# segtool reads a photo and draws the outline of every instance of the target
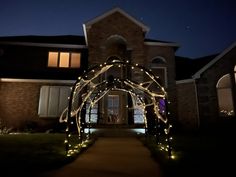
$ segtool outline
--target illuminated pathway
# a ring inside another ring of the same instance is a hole
[[[154,161],[151,157],[149,150],[145,148],[141,142],[137,138],[133,137],[101,137],[96,141],[94,145],[90,147],[87,151],[82,154],[72,163],[63,167],[63,168],[50,172],[41,177],[160,177],[161,175],[159,164]]]

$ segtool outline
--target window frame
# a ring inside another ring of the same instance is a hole
[[[168,88],[167,74],[167,68],[163,66],[152,66],[151,68],[152,70],[159,69],[163,69],[164,71],[163,70],[164,74],[164,88]]]
[[[56,86],[42,85],[40,89],[39,101],[38,108],[38,114],[39,118],[56,118],[60,117],[61,114],[68,104],[68,97],[70,96],[70,92],[71,92],[70,86]],[[58,96],[55,100],[54,97],[51,95],[55,95],[55,94]],[[66,95],[65,93],[66,89],[68,93]]]
[[[76,52],[60,51],[52,51],[54,50],[48,52],[48,58],[47,67],[50,68],[56,68],[73,69],[80,68],[81,66],[81,52]],[[66,54],[70,54],[69,55],[68,67],[64,67],[60,66],[61,62],[61,55],[62,53]],[[49,66],[50,60],[50,53],[57,53],[57,66]],[[74,54],[79,55],[79,66],[72,66],[72,55]]]
[[[216,86],[217,97],[218,107],[218,113],[220,117],[228,117],[233,116],[235,115],[234,108],[233,92],[232,87],[233,89],[231,79],[232,76],[229,73],[224,75],[218,79]],[[223,110],[221,106],[223,101],[226,99],[226,98],[222,98],[222,95],[220,98],[220,91],[222,94],[222,91],[227,91],[229,96],[230,96],[229,98],[227,97],[229,100],[230,98],[230,102],[232,109],[231,111],[227,110]],[[220,86],[221,82],[225,81],[223,80],[225,79],[229,79],[230,85],[228,86]]]

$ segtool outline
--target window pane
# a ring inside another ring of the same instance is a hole
[[[233,101],[232,98],[232,92],[231,88],[225,88],[223,89],[218,89],[218,99],[220,115],[223,116],[230,116],[234,115]]]
[[[60,62],[59,67],[69,67],[69,53],[61,52],[60,55]]]
[[[167,80],[166,75],[166,68],[162,67],[158,67],[160,68],[153,68],[152,70],[155,75],[159,77],[159,80],[158,80],[161,85],[165,87],[167,87],[167,82],[166,78]]]
[[[49,86],[42,86],[40,90],[40,95],[39,104],[38,115],[41,117],[45,117],[47,116],[48,104],[49,88]]]
[[[140,124],[138,123],[144,123],[143,110],[144,109],[134,109],[134,123]]]
[[[88,112],[90,111],[90,104],[88,101],[86,104],[86,121],[88,124],[89,120],[89,114],[90,114],[91,118],[90,116],[91,119],[90,120],[91,123],[96,123],[97,122],[98,114],[97,116],[98,110],[98,104],[96,103],[93,107],[92,109],[91,107],[91,113]]]
[[[152,60],[152,66],[158,66],[158,64],[166,64],[166,60],[165,59],[161,57],[158,57]]]
[[[49,52],[48,61],[48,67],[57,67],[58,65],[58,52]]]
[[[50,87],[49,94],[48,114],[49,117],[56,117],[60,116],[58,114],[58,110],[59,94],[59,87]]]
[[[80,55],[81,57],[80,53],[72,53],[71,56],[71,67],[75,68],[79,68],[80,66]]]
[[[231,86],[231,81],[230,74],[227,74],[225,75],[219,79],[219,80],[216,87],[219,88],[230,88]]]
[[[60,87],[60,93],[59,108],[59,117],[61,114],[68,105],[68,98],[70,95],[70,91],[71,93],[70,87]]]

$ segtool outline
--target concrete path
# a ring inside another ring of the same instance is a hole
[[[152,159],[149,150],[145,148],[141,142],[137,138],[131,137],[101,137],[86,151],[82,154],[73,162],[57,170],[53,171],[47,173],[42,175],[42,177],[162,177],[159,165]]]

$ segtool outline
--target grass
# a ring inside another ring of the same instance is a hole
[[[156,146],[155,139],[152,137],[147,138],[144,142],[145,144],[150,150],[153,156],[161,165],[163,170],[166,177],[181,176],[181,177],[210,176],[208,177],[222,176],[226,177],[235,176],[235,160],[236,156],[235,154],[236,150],[235,139],[235,123],[225,126],[220,125],[213,129],[211,128],[194,132],[177,132],[173,134],[173,140],[172,144],[173,148],[173,153],[177,158],[168,160],[166,152],[160,151],[158,147]]]
[[[23,174],[23,176],[34,174],[45,171],[53,169],[58,168],[74,160],[76,156],[67,157],[65,153],[65,149],[64,142],[65,135],[57,133],[58,134],[35,133],[33,134],[26,134],[4,135],[0,135],[0,175],[5,174],[2,176],[11,176]],[[88,145],[92,144],[90,141]]]
[[[167,153],[159,150],[153,137],[149,137],[146,139],[142,139],[145,144],[150,150],[154,158],[161,164],[165,177],[170,177],[179,176],[184,177],[207,176],[212,177],[221,176],[226,177],[235,176],[234,163],[236,149],[235,140],[235,134],[236,126],[235,122],[230,122],[226,125],[222,124],[214,127],[194,132],[175,132],[173,135],[172,147],[173,145],[173,154],[176,155],[176,159],[168,160]],[[62,166],[73,161],[76,156],[72,157],[68,157],[65,155],[64,142],[65,134],[41,133],[34,133],[32,134],[0,135],[0,176],[8,177],[11,176],[35,176],[37,173],[61,167]]]

